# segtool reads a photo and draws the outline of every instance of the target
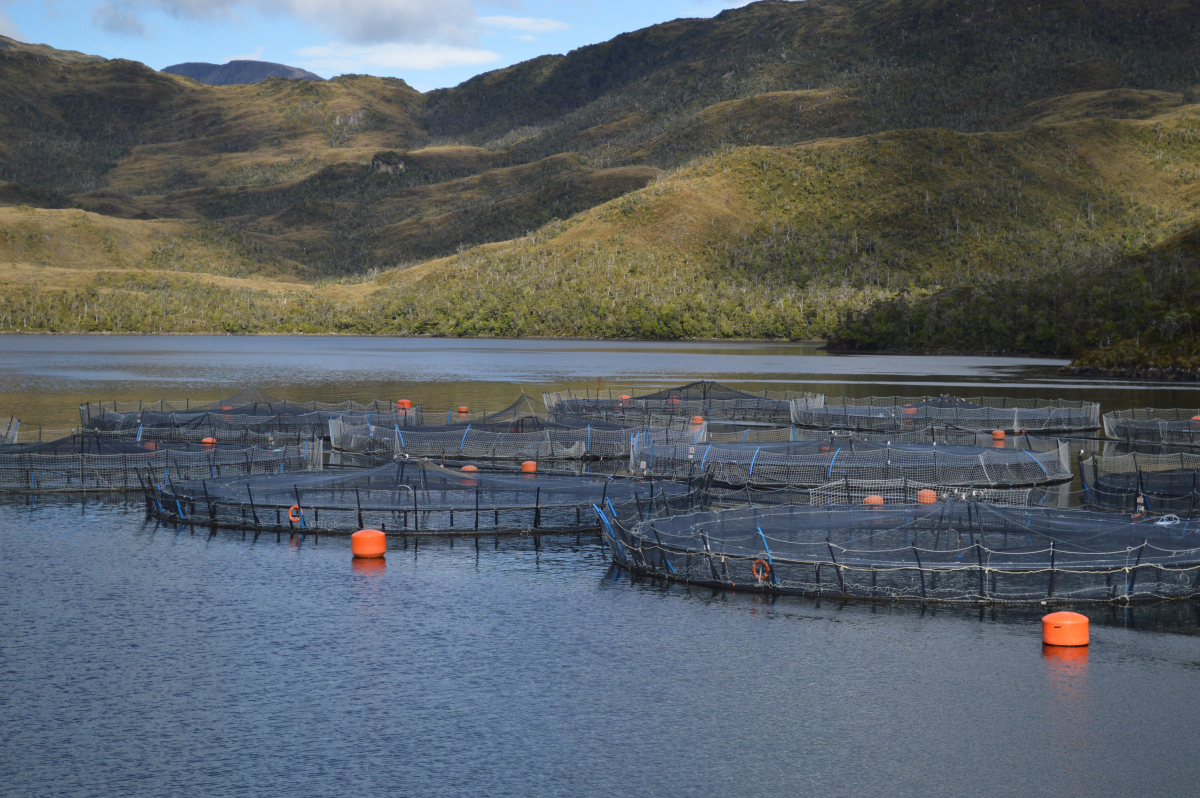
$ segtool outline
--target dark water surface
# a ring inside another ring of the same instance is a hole
[[[439,409],[465,404],[474,408],[499,409],[519,398],[522,390],[538,400],[543,390],[595,389],[600,378],[602,387],[661,388],[707,377],[750,390],[787,388],[850,396],[940,394],[1087,399],[1101,402],[1104,410],[1137,406],[1200,407],[1197,386],[1126,384],[1062,379],[1057,370],[1068,361],[1006,357],[830,355],[816,345],[751,342],[705,343],[331,337],[135,336],[42,336],[0,335],[0,419],[15,415],[27,425],[68,426],[78,423],[77,404],[91,400],[219,399],[253,383],[283,398],[330,401],[408,398]]]
[[[610,570],[594,543],[546,542],[539,554],[520,544],[422,545],[419,554],[392,551],[381,569],[354,565],[345,540],[306,541],[176,530],[142,522],[137,505],[54,503],[4,506],[0,551],[0,790],[5,795],[356,795],[493,796],[943,795],[1100,796],[1194,795],[1200,774],[1193,729],[1200,710],[1200,640],[1175,630],[1192,605],[1173,604],[1134,618],[1096,611],[1087,658],[1065,661],[1043,655],[1037,613],[979,617],[979,613],[759,599],[631,582]]]
[[[1091,608],[1093,645],[1081,660],[1043,654],[1038,610],[974,611],[758,598],[634,582],[612,570],[593,540],[545,539],[539,553],[525,543],[423,543],[419,553],[393,550],[382,567],[352,563],[345,539],[293,540],[180,530],[148,522],[136,502],[14,499],[0,502],[0,795],[558,796],[897,795],[1107,796],[1196,795],[1200,777],[1194,729],[1200,708],[1200,605],[1176,603],[1127,611]],[[218,398],[251,383],[294,399],[408,398],[434,406],[499,407],[548,387],[666,386],[706,376],[749,388],[786,387],[855,395],[936,393],[1095,398],[1107,408],[1200,405],[1195,387],[1115,385],[1061,379],[1061,362],[999,358],[832,356],[807,345],[310,338],[0,336],[0,413],[51,426],[77,424],[76,403],[89,399]]]

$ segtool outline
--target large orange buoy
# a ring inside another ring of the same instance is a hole
[[[404,410],[408,410],[412,408],[412,404],[411,400],[405,399],[397,400],[398,409]]]
[[[936,492],[930,489],[923,489],[917,492],[917,500],[919,504],[926,505],[936,503],[937,499],[937,495]]]
[[[386,536],[381,530],[365,529],[351,534],[351,549],[354,557],[367,558],[381,558],[385,556],[386,548]]]
[[[993,440],[1004,440],[1006,437],[1006,433],[1001,430],[995,430],[991,433]]]
[[[864,504],[868,506],[883,506],[885,502],[883,496],[879,495],[867,495],[864,500]]]
[[[526,461],[521,464],[521,469],[522,473],[531,474],[536,473],[537,469],[537,465],[536,461]]]
[[[469,406],[460,406],[456,409],[459,415],[469,415]]]
[[[1089,621],[1087,617],[1078,613],[1066,611],[1061,611],[1045,615],[1042,620],[1042,635],[1044,644],[1052,646],[1087,646],[1089,642]]]
[[[202,445],[206,447],[211,447],[215,446],[217,442],[215,437],[206,437],[202,439]]]
[[[691,419],[692,424],[698,426],[704,424],[704,418],[701,416],[693,416]]]

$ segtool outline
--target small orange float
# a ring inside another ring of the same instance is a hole
[[[701,416],[693,416],[691,419],[692,424],[698,426],[704,424],[704,418]]]
[[[521,469],[522,473],[531,474],[537,472],[537,465],[536,461],[526,461],[521,464]]]
[[[404,410],[408,410],[412,408],[412,404],[411,400],[405,399],[397,400],[397,404],[398,408]]]
[[[631,395],[620,395],[619,400],[622,405],[627,406],[631,403]]]
[[[935,491],[928,489],[923,489],[917,492],[917,500],[919,504],[926,505],[935,503],[937,500],[937,495]]]
[[[879,495],[867,495],[864,500],[864,504],[868,506],[883,506],[885,502],[883,496]]]
[[[386,548],[386,537],[381,530],[365,529],[356,532],[351,535],[351,549],[354,557],[363,558],[381,558],[385,556]]]
[[[215,437],[206,437],[201,440],[203,446],[207,447],[211,447],[215,446],[217,442]]]
[[[477,472],[478,468],[473,465],[464,465],[460,470],[464,472]]]
[[[1078,613],[1066,611],[1061,611],[1046,615],[1042,619],[1042,632],[1043,644],[1051,646],[1067,646],[1072,647],[1085,646],[1089,645],[1089,621],[1087,617]]]
[[[459,406],[457,409],[458,414],[464,416],[469,414],[469,406]]]

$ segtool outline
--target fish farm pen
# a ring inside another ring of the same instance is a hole
[[[1200,409],[1170,409],[1140,408],[1106,413],[1103,417],[1103,427],[1106,437],[1117,440],[1181,446],[1200,446]]]
[[[51,442],[0,445],[0,492],[36,493],[85,492],[114,492],[143,490],[146,479],[159,482],[239,475],[277,474],[321,469],[323,458],[320,443],[270,448],[193,444],[128,441],[81,433]]]
[[[1200,454],[1183,453],[1165,454],[1149,454],[1132,453],[1118,456],[1094,456],[1080,462],[1084,504],[1096,508],[1143,514],[1181,514],[1186,518],[1194,517],[1200,495]]]
[[[716,510],[644,520],[632,525],[605,513],[601,525],[614,561],[635,573],[720,589],[875,600],[993,604],[1036,604],[1156,600],[1193,597],[1200,593],[1200,530],[1170,515],[1156,520],[1093,511],[1003,507],[973,500],[951,499],[925,504],[855,507],[788,506]]]
[[[543,394],[543,401],[549,414],[557,420],[576,418],[628,423],[632,426],[643,426],[651,423],[648,419],[653,416],[700,416],[707,420],[735,420],[789,423],[791,416],[791,400],[798,397],[814,403],[822,401],[824,395],[786,391],[764,391],[760,394],[744,392],[713,382],[701,381],[678,387],[636,396],[609,390],[606,395],[566,391]]]
[[[639,438],[630,457],[630,471],[670,479],[689,479],[701,474],[710,474],[716,483],[724,485],[787,486],[814,486],[844,478],[859,480],[905,479],[952,486],[1027,486],[1069,481],[1073,477],[1068,443],[1056,440],[1048,451],[1038,452],[1022,449],[849,441],[840,445],[827,440],[768,443],[671,443]]]
[[[597,529],[596,506],[630,523],[642,518],[676,514],[699,508],[705,496],[700,480],[689,484],[650,479],[468,470],[444,467],[427,461],[405,460],[368,470],[189,480],[148,485],[145,494],[148,511],[165,521],[261,531],[324,534],[350,534],[367,526],[400,536],[459,536],[572,533]]]
[[[744,443],[798,441],[820,441],[834,445],[846,445],[850,442],[878,443],[941,444],[994,448],[1025,449],[1044,451],[1057,447],[1057,440],[1052,435],[1023,433],[1011,434],[998,430],[983,431],[969,430],[948,426],[932,426],[910,431],[881,431],[838,429],[816,429],[794,426],[752,426],[733,423],[713,422],[706,424],[705,441],[713,443]]]
[[[859,398],[843,397],[817,401],[798,399],[792,401],[791,422],[798,426],[820,429],[849,429],[882,432],[917,430],[936,425],[950,425],[964,430],[1018,432],[1031,431],[1060,433],[1095,430],[1100,428],[1099,404],[1079,401],[980,397],[968,399],[942,396],[938,397],[873,397]]]
[[[403,456],[460,459],[479,459],[493,462],[503,460],[541,460],[629,458],[635,436],[661,443],[693,441],[704,438],[704,425],[676,422],[673,427],[633,428],[598,421],[581,425],[566,425],[534,418],[523,418],[508,422],[447,427],[391,427],[348,423],[343,418],[329,421],[329,436],[335,450],[393,457]]]

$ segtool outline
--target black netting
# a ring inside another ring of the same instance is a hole
[[[848,429],[881,432],[909,432],[933,426],[952,426],[963,430],[1019,432],[1024,431],[1057,432],[1092,430],[1099,427],[1099,404],[1067,400],[1011,399],[1004,397],[977,397],[969,399],[942,396],[938,397],[844,397],[818,400],[798,399],[792,402],[792,422],[799,426],[820,429]]]
[[[544,402],[549,413],[558,420],[575,417],[608,421],[638,426],[652,425],[651,416],[699,416],[706,420],[715,419],[788,422],[791,416],[791,399],[797,395],[816,401],[820,395],[780,391],[757,394],[737,390],[714,382],[704,381],[636,396],[613,389],[604,394],[585,392],[581,394],[570,391],[544,394]]]
[[[1107,437],[1132,442],[1140,442],[1184,446],[1200,446],[1200,409],[1172,409],[1139,408],[1107,413],[1103,415],[1103,427]]]
[[[711,475],[717,484],[740,486],[816,486],[841,479],[862,480],[908,480],[948,486],[1032,486],[1067,481],[1072,477],[1067,443],[1060,442],[1047,452],[1005,448],[831,440],[746,443],[675,442],[636,438],[629,465],[632,472],[685,480],[702,474]]]
[[[416,460],[404,460],[365,471],[215,479],[154,485],[147,495],[148,507],[154,514],[171,521],[275,531],[304,531],[342,534],[369,527],[400,535],[478,535],[568,532],[596,528],[598,521],[593,505],[605,507],[627,522],[694,509],[704,497],[699,486],[657,480],[599,476],[508,472],[481,470],[470,472]]]
[[[1200,455],[1187,453],[1155,454],[1130,453],[1125,455],[1104,457],[1095,456],[1081,462],[1081,480],[1083,487],[1083,502],[1089,506],[1132,513],[1179,514],[1189,517],[1194,517],[1200,495]]]
[[[940,500],[933,503],[871,507],[788,506],[709,511],[644,521],[635,525],[608,518],[602,527],[616,562],[635,571],[669,579],[729,588],[784,593],[917,601],[1050,603],[1054,602],[1115,601],[1188,597],[1200,593],[1200,529],[1174,517],[1150,519],[1090,511],[1000,507],[976,501]]]

